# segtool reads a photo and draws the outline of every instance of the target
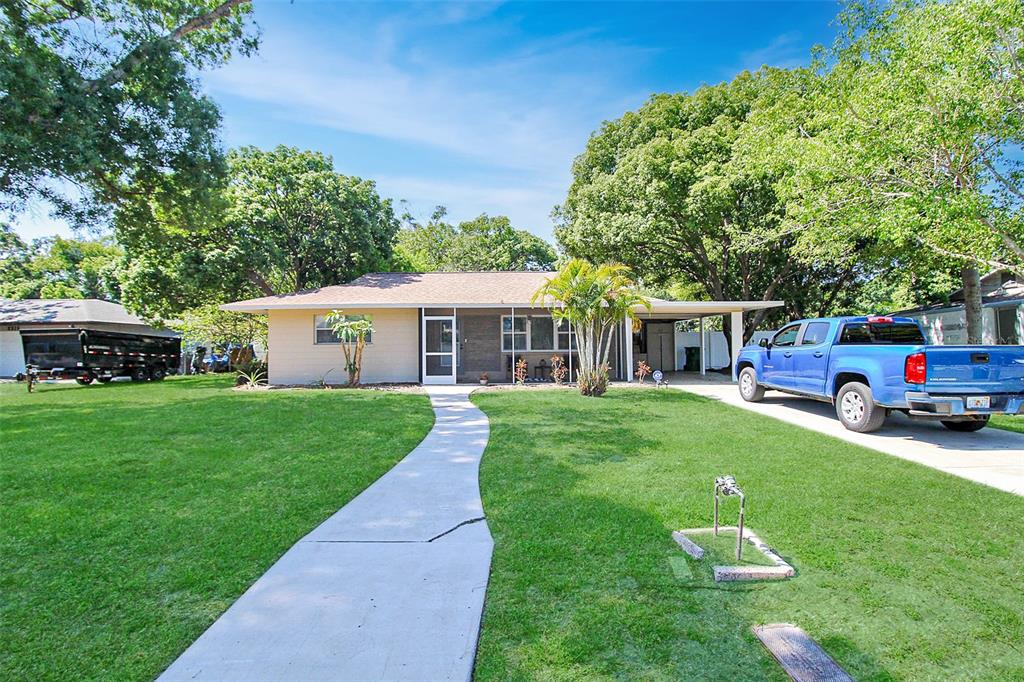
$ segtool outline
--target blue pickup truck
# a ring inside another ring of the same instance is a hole
[[[1024,346],[927,346],[923,332],[914,319],[878,316],[804,319],[785,326],[770,338],[742,349],[736,362],[740,395],[745,401],[759,402],[768,388],[833,403],[839,419],[847,429],[865,433],[879,429],[890,411],[901,411],[912,417],[936,419],[952,431],[976,431],[986,426],[991,414],[1024,414]]]

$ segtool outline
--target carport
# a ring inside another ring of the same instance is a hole
[[[626,345],[627,380],[633,382],[637,360],[645,358],[654,370],[675,371],[683,369],[677,366],[674,342],[674,334],[669,336],[667,330],[674,329],[675,323],[688,320],[698,320],[699,351],[699,373],[706,374],[708,351],[705,324],[707,318],[722,316],[724,329],[729,329],[729,366],[734,368],[739,351],[743,345],[743,315],[748,312],[780,307],[785,304],[781,301],[669,301],[661,299],[650,299],[650,309],[638,308],[639,328],[633,330],[633,343]],[[667,361],[665,336],[672,338],[671,363]]]

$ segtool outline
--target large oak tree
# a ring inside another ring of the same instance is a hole
[[[159,200],[136,201],[119,209],[115,222],[118,241],[125,247],[127,266],[124,283],[126,303],[152,316],[168,316],[199,304],[255,296],[288,293],[305,289],[345,283],[369,271],[384,269],[391,258],[394,239],[399,227],[390,200],[380,198],[373,182],[335,172],[331,157],[320,153],[281,146],[267,152],[250,146],[229,152],[227,179],[211,203],[200,210],[170,210]]]
[[[0,208],[16,212],[32,199],[49,199],[62,215],[83,224],[105,217],[109,208],[128,198],[161,190],[164,200],[191,201],[195,192],[208,186],[224,169],[216,135],[220,119],[216,105],[204,95],[193,73],[224,63],[234,53],[249,54],[257,42],[249,20],[252,4],[244,0],[1,0],[0,13]]]

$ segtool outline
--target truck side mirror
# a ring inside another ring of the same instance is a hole
[[[759,340],[758,345],[764,348],[769,348],[770,346],[770,342],[768,338],[764,337]]]

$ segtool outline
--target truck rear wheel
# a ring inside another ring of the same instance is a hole
[[[95,379],[102,384],[105,384],[111,382],[113,378],[112,376],[99,376]]]
[[[134,367],[131,372],[131,380],[134,382],[138,382],[145,381],[149,379],[149,373],[147,369],[143,367]]]
[[[75,378],[76,382],[81,385],[87,385],[91,384],[93,380],[93,375],[86,373]]]
[[[989,419],[989,415],[984,415],[983,417],[969,421],[941,421],[942,425],[950,430],[958,432],[974,432],[980,430],[988,425]]]
[[[757,383],[756,374],[755,370],[751,367],[746,367],[740,371],[738,379],[740,395],[746,402],[758,402],[762,400],[765,393],[765,389]]]
[[[841,387],[837,395],[835,405],[838,418],[845,428],[852,431],[863,433],[877,431],[883,424],[886,417],[886,410],[874,403],[870,388],[865,384],[858,382],[849,382]]]
[[[151,374],[151,380],[156,381],[160,381],[164,379],[166,375],[165,369],[157,367],[152,369]]]

